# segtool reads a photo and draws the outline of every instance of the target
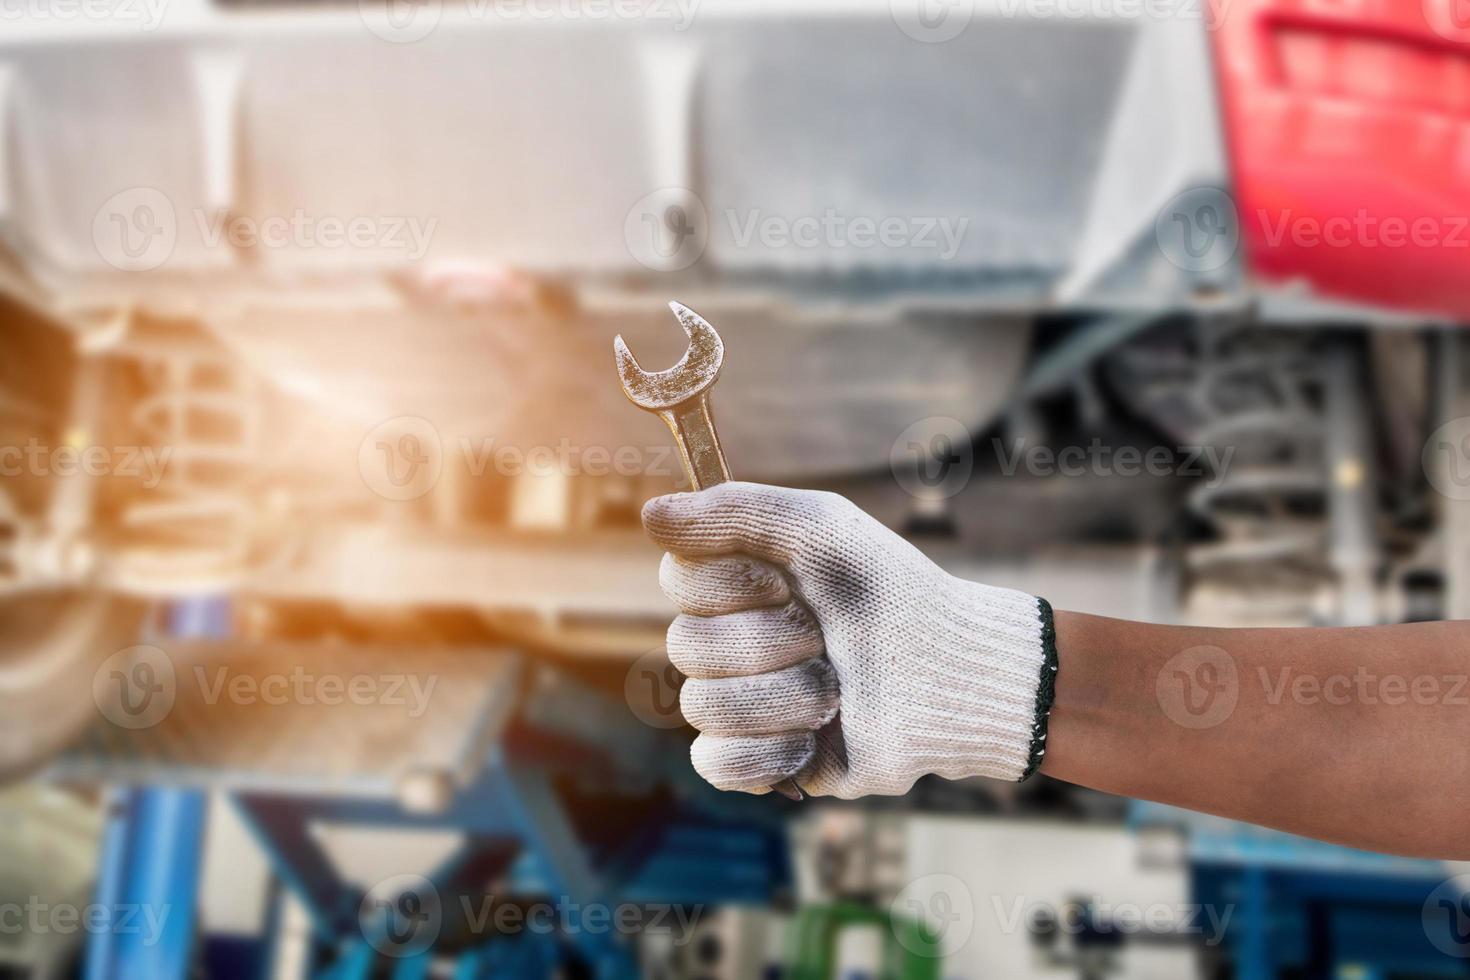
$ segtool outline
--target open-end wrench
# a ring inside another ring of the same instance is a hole
[[[707,321],[692,310],[677,302],[669,302],[670,307],[690,341],[687,351],[673,367],[660,372],[648,372],[640,367],[619,334],[614,341],[617,368],[625,394],[637,406],[658,415],[674,434],[687,473],[694,490],[700,490],[730,480],[731,476],[715,430],[707,395],[722,368],[724,349],[720,336]],[[794,780],[787,778],[770,788],[792,799],[801,800],[804,796]]]

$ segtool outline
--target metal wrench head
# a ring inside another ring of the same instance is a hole
[[[697,313],[677,302],[668,303],[690,341],[689,348],[674,366],[660,372],[648,372],[641,368],[620,335],[615,338],[614,345],[618,371],[625,394],[636,405],[650,411],[669,409],[699,394],[709,388],[717,378],[722,365],[724,349],[721,339],[713,327]]]

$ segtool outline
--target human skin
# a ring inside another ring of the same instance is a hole
[[[1391,853],[1445,859],[1470,859],[1470,622],[1436,622],[1367,628],[1223,629],[1154,625],[1059,611],[1055,615],[1058,673],[1042,772],[1052,777],[1113,793],[1167,803],[1354,847]]]
[[[669,657],[691,679],[680,693],[686,717],[700,732],[690,756],[700,774],[719,788],[755,791],[792,776],[810,793],[843,797],[905,792],[920,775],[1022,777],[1037,757],[1047,775],[1109,792],[1158,801],[1379,852],[1470,859],[1470,621],[1359,628],[1229,629],[1153,625],[1058,611],[1036,597],[955,579],[907,541],[837,494],[736,482],[651,500],[643,509],[646,529],[670,554],[659,571],[666,593],[681,611],[668,632]],[[821,658],[831,671],[796,669]]]

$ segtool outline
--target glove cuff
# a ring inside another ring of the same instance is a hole
[[[956,621],[946,626],[961,643],[944,651],[943,678],[907,724],[906,747],[921,770],[953,779],[978,776],[1021,782],[1035,772],[1043,760],[1058,668],[1052,607],[1046,600],[1016,591],[963,582],[961,601],[955,607]]]
[[[1023,781],[1031,776],[1040,766],[1045,753],[1050,713],[1055,700],[1055,689],[1058,667],[1053,609],[1047,600],[1037,597],[1038,613],[1041,623],[1042,662],[1036,694],[1027,766],[1016,781]]]

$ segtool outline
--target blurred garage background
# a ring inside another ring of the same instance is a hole
[[[1460,323],[1470,315],[1470,9],[1458,0],[65,0],[0,0],[0,909],[0,973],[45,978],[543,977],[772,978],[1444,977],[1470,974],[1470,869],[1346,850],[1063,784],[921,781],[907,798],[845,803],[718,795],[694,776],[661,634],[671,614],[636,519],[641,502],[684,481],[668,432],[622,398],[610,349],[620,332],[647,367],[674,363],[684,345],[666,302],[684,301],[714,323],[727,345],[714,411],[736,477],[841,490],[959,575],[1043,594],[1058,607],[1147,620],[1220,625],[1366,624],[1470,616],[1470,377]]]

